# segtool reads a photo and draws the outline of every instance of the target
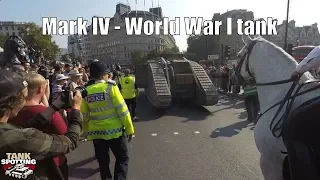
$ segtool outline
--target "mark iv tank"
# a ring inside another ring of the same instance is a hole
[[[193,61],[188,60],[181,54],[166,54],[156,55],[150,54],[148,57],[149,60],[143,65],[136,68],[136,83],[139,88],[144,88],[148,99],[155,108],[167,109],[171,106],[172,99],[178,99],[191,100],[192,103],[199,105],[208,106],[218,104],[218,94],[216,88],[201,65]]]

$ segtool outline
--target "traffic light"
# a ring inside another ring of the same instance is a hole
[[[227,57],[231,57],[231,46],[227,45],[225,47],[224,56]]]
[[[294,48],[293,44],[288,44],[287,47],[287,53],[291,55],[293,55],[293,46]]]

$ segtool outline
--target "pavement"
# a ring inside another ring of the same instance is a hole
[[[224,95],[231,97],[237,98],[241,100],[244,100],[244,95],[243,94],[244,92],[242,88],[241,88],[240,92],[236,94],[232,93],[225,92],[221,90],[218,91],[219,94]]]
[[[157,112],[147,100],[142,92],[138,100],[137,115],[140,117],[139,122],[134,123],[136,132],[135,136],[129,145],[130,159],[128,180],[256,180],[263,179],[259,165],[259,154],[254,143],[253,134],[253,125],[246,121],[246,115],[243,102],[237,98],[221,95],[221,100],[216,106],[200,107],[187,105],[183,103],[174,103],[173,107],[165,112]],[[94,153],[92,142],[88,141],[83,143],[74,151],[68,155],[68,160],[70,171],[70,180],[77,180],[81,179],[94,180],[100,179],[97,161],[94,157]],[[114,163],[114,158],[110,152],[112,159],[110,167],[113,169]]]

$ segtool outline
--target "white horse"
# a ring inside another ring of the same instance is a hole
[[[297,65],[296,61],[282,49],[270,42],[264,39],[259,36],[252,40],[249,36],[243,36],[244,46],[239,53],[239,57],[247,56],[246,54],[250,46],[255,41],[257,42],[252,47],[248,57],[245,58],[240,70],[240,74],[246,82],[254,76],[256,83],[267,83],[289,79],[291,74]],[[283,180],[282,169],[285,156],[281,151],[286,151],[286,148],[283,142],[282,138],[278,138],[274,137],[270,128],[270,124],[278,108],[276,107],[267,112],[261,117],[256,125],[254,132],[255,143],[261,155],[260,160],[260,165],[263,175],[266,180]],[[270,107],[283,99],[290,88],[292,84],[292,82],[282,84],[257,86],[257,90],[259,98],[260,106],[262,113]],[[320,90],[318,89],[295,98],[291,111],[293,110],[304,102],[320,95]],[[302,82],[313,78],[311,74],[307,72],[301,77],[300,82]],[[300,90],[302,91],[315,86],[315,84],[309,84]],[[284,110],[281,111],[280,118],[283,113]],[[248,66],[245,65],[248,61]]]

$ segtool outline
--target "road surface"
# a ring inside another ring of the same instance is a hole
[[[164,114],[157,114],[145,97],[142,93],[139,99],[138,114],[141,120],[135,123],[136,134],[129,146],[130,155],[129,172],[128,180],[258,180],[263,178],[259,166],[259,155],[254,143],[253,136],[253,126],[246,121],[246,114],[244,110],[244,105],[242,101],[222,96],[218,105],[204,108],[202,107],[192,107],[185,105],[177,104],[171,109]],[[98,165],[94,157],[94,151],[92,146],[92,142],[84,142],[76,150],[68,155],[68,159],[70,167],[70,180],[86,179],[95,180],[100,180]],[[112,170],[114,163],[114,158],[111,163]]]

